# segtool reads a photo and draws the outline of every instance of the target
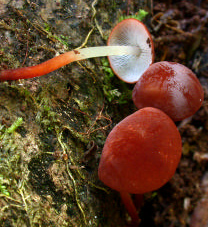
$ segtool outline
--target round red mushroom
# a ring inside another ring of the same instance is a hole
[[[175,121],[179,121],[191,116],[200,108],[204,99],[204,94],[203,89],[199,81],[194,73],[189,69],[183,65],[179,64],[179,63],[163,61],[152,64],[144,73],[138,81],[135,86],[133,90],[132,97],[134,102],[138,109],[145,107],[153,107],[161,109],[163,111]]]
[[[114,127],[108,136],[103,149],[98,172],[100,180],[110,187],[118,191],[125,191],[130,193],[141,194],[155,190],[159,188],[167,182],[173,175],[179,162],[181,155],[181,138],[177,128],[174,123],[165,113],[158,109],[150,107],[147,107],[139,110],[127,117]]]
[[[152,39],[150,34],[146,26],[141,22],[132,18],[124,20],[115,26],[110,35],[108,41],[108,46],[133,46],[138,47],[140,51],[136,55],[108,56],[111,67],[116,75],[122,80],[128,83],[136,83],[141,76],[148,67],[153,63],[154,59],[154,47]]]
[[[108,136],[103,149],[98,171],[99,179],[111,188],[120,192],[123,201],[130,215],[134,221],[138,223],[138,218],[136,210],[130,198],[129,193],[141,194],[155,190],[159,188],[169,181],[175,172],[181,156],[182,147],[180,134],[172,120],[165,113],[158,109],[150,107],[147,107],[137,111],[123,120],[115,126]]]

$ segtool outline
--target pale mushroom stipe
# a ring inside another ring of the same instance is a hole
[[[149,66],[153,61],[154,57],[154,53],[153,42],[151,36],[146,27],[143,23],[135,19],[126,19],[119,23],[112,31],[109,37],[108,42],[108,46],[94,47],[79,49],[64,53],[38,65],[16,69],[4,70],[0,72],[0,81],[10,80],[25,79],[36,77],[40,76],[45,75],[55,70],[72,62],[95,57],[109,56],[110,65],[117,76],[122,80],[128,83],[135,83],[143,73]]]
[[[108,136],[103,149],[99,166],[98,173],[100,180],[109,187],[120,192],[122,200],[132,219],[132,223],[136,226],[139,222],[137,211],[131,198],[129,193],[138,194],[143,194],[160,188],[171,179],[175,172],[181,157],[182,145],[180,134],[176,126],[170,117],[160,110],[152,107],[147,107],[137,111],[124,119],[114,127]]]
[[[204,92],[202,87],[199,81],[194,73],[184,65],[174,62],[161,61],[153,64],[149,67],[138,81],[135,86],[132,93],[132,97],[135,104],[138,109],[145,107],[153,107],[161,109],[163,111],[175,121],[179,121],[191,116],[200,108],[204,99]]]

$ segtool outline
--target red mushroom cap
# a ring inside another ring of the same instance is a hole
[[[135,19],[131,18],[132,19],[126,19],[117,24],[110,34],[107,45],[112,46],[135,46],[140,48],[140,52],[136,55],[109,56],[108,58],[110,63],[111,67],[116,75],[122,80],[128,83],[135,83],[154,60],[154,48],[152,39],[150,34],[146,26],[141,22]]]
[[[180,135],[174,123],[165,113],[160,110],[155,108],[148,107],[137,111],[123,120],[113,128],[108,137],[104,146],[99,166],[98,172],[100,180],[113,189],[130,193],[141,194],[155,190],[159,188],[169,181],[174,174],[181,156],[181,150],[182,148]]]
[[[132,97],[134,102],[138,109],[149,106],[157,108],[163,111],[175,121],[182,120],[194,114],[200,107],[204,99],[204,94],[203,89],[199,81],[194,73],[189,69],[183,65],[173,62],[168,62],[164,61],[152,64],[145,72],[136,84],[133,90]]]

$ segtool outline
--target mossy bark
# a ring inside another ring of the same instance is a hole
[[[7,222],[11,226],[112,226],[112,222],[117,226],[124,226],[123,210],[117,211],[120,202],[119,195],[106,188],[99,180],[97,176],[97,169],[100,155],[106,138],[113,125],[133,110],[132,101],[129,105],[131,85],[126,85],[115,78],[110,69],[106,59],[92,59],[78,63],[74,63],[42,77],[26,80],[0,83],[0,115],[1,119],[0,156],[0,173],[2,177],[1,188],[5,187],[8,193],[1,194],[0,201],[1,208],[0,225],[5,226]],[[64,1],[60,2],[44,1],[39,2],[21,1],[1,4],[1,38],[0,49],[1,69],[14,68],[35,65],[59,54],[83,45],[90,46],[106,45],[106,39],[121,13],[121,1],[113,1],[109,3],[92,1],[75,1]],[[22,124],[9,134],[7,129],[19,118],[23,119]],[[122,92],[129,94],[122,96]],[[104,7],[108,7],[108,13]],[[120,109],[125,109],[121,113]]]

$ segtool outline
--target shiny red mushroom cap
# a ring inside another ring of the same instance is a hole
[[[108,41],[108,46],[133,46],[141,48],[137,55],[109,56],[109,60],[111,67],[116,75],[122,80],[128,83],[133,83],[137,82],[140,77],[149,66],[153,63],[154,59],[154,51],[153,42],[150,34],[148,30],[145,25],[141,22],[135,19],[126,19],[121,22],[115,26],[110,35]]]
[[[141,194],[155,190],[159,188],[169,181],[174,174],[180,159],[182,147],[180,135],[173,121],[163,112],[155,108],[148,107],[140,110],[127,117],[114,127],[108,137],[104,146],[99,166],[98,172],[100,180],[113,189],[120,191],[137,194]]]
[[[179,64],[179,63],[163,61],[152,64],[145,72],[136,84],[133,91],[132,96],[134,102],[138,109],[149,106],[157,108],[163,111],[175,121],[182,120],[194,114],[201,106],[204,99],[204,94],[203,89],[199,81],[194,73],[189,69],[183,65]]]

